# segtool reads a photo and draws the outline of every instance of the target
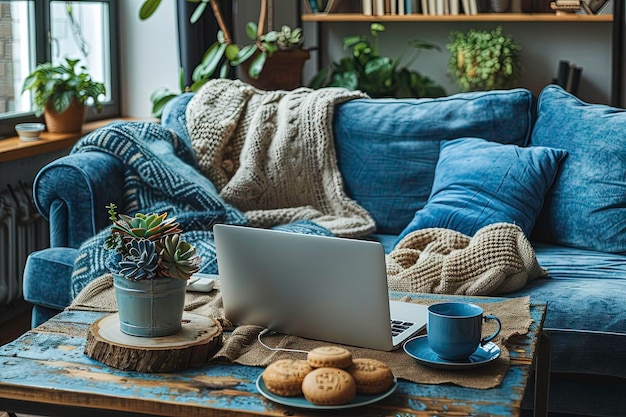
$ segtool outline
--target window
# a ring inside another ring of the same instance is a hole
[[[115,0],[66,1],[52,0],[28,0],[0,1],[0,137],[15,136],[14,125],[19,122],[37,120],[31,108],[31,96],[29,92],[21,94],[24,79],[35,67],[38,63],[44,62],[61,63],[67,58],[80,60],[80,65],[85,65],[92,78],[105,84],[108,93],[103,100],[104,108],[100,114],[90,109],[87,118],[93,120],[120,115],[119,84],[117,65],[117,21]]]

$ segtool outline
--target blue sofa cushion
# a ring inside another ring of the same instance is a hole
[[[74,262],[78,252],[76,248],[60,247],[56,247],[33,252],[28,256],[25,267],[23,277],[23,289],[24,299],[31,303],[44,306],[50,308],[61,310],[70,305],[72,300],[70,286],[71,286],[70,279],[72,273]],[[46,279],[46,277],[52,277],[55,279]]]
[[[368,210],[376,222],[378,233],[397,234],[410,222],[415,212],[426,204],[430,193],[441,141],[463,137],[479,137],[491,141],[523,145],[529,141],[534,117],[534,96],[525,88],[485,92],[461,93],[442,98],[430,99],[361,99],[349,101],[336,107],[333,120],[333,126],[339,167],[343,177],[347,194]]]
[[[525,148],[514,145],[505,145],[476,138],[464,138],[442,143],[439,161],[436,166],[435,177],[430,197],[424,208],[416,212],[414,218],[399,236],[399,240],[413,231],[425,228],[438,227],[452,229],[472,237],[478,230],[487,225],[500,222],[514,223],[521,227],[525,234],[529,236],[543,203],[545,193],[551,185],[558,170],[560,161],[567,155],[565,151],[544,147],[531,147]]]
[[[624,172],[624,162],[626,158],[626,110],[603,105],[586,103],[556,86],[547,86],[540,95],[538,106],[538,119],[532,135],[531,144],[566,149],[569,154],[562,166],[551,191],[547,196],[533,233],[535,239],[556,244],[585,249],[616,253],[626,253],[626,176]]]
[[[588,374],[623,377],[626,373],[626,334],[624,330],[626,319],[626,310],[623,302],[626,298],[626,255],[572,248],[537,242],[532,242],[539,264],[548,271],[548,278],[533,280],[519,291],[506,295],[511,297],[530,296],[532,302],[548,303],[548,311],[543,329],[549,331],[552,349],[551,370],[555,372],[573,373],[582,372]]]

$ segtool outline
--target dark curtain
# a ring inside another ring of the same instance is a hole
[[[179,37],[180,65],[184,70],[185,78],[185,86],[193,84],[191,78],[194,69],[200,62],[205,52],[211,44],[215,42],[219,28],[209,5],[200,19],[195,23],[190,23],[190,18],[198,3],[192,2],[185,0],[177,0],[178,26]],[[228,28],[232,28],[232,2],[229,0],[219,0],[224,20]]]

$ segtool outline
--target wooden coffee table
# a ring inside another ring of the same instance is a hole
[[[265,368],[211,363],[201,367],[174,373],[155,374],[120,371],[93,360],[83,353],[88,326],[105,314],[85,311],[65,311],[14,341],[0,348],[0,409],[15,413],[57,416],[136,416],[151,415],[177,417],[202,416],[319,416],[321,412],[280,405],[264,398],[257,390],[254,382]],[[531,310],[533,324],[528,335],[516,338],[510,349],[511,365],[500,386],[486,390],[466,388],[453,385],[425,385],[400,380],[396,391],[387,398],[373,404],[357,408],[331,411],[332,416],[400,415],[405,416],[468,416],[472,415],[509,416],[520,416],[524,391],[535,368],[535,416],[547,416],[547,394],[549,363],[549,342],[541,330],[546,310],[546,305],[532,305]]]

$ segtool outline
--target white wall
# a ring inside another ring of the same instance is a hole
[[[611,22],[586,22],[580,23],[558,22],[502,22],[503,31],[521,44],[522,48],[521,55],[525,70],[519,84],[536,94],[556,76],[557,66],[560,59],[568,60],[583,68],[581,83],[578,96],[588,102],[610,103],[611,45]],[[408,39],[421,39],[430,41],[442,47],[443,51],[423,51],[412,67],[424,75],[431,77],[445,88],[448,94],[452,94],[460,90],[447,73],[447,64],[450,54],[445,48],[450,39],[450,30],[465,32],[472,28],[492,30],[499,23],[487,22],[394,22],[385,24],[387,30],[380,35],[381,51],[393,58],[399,56]],[[323,23],[319,26],[326,48],[325,52],[332,61],[350,52],[344,50],[341,43],[343,36],[369,34],[369,23],[342,23]],[[309,64],[306,75],[308,80],[316,71]]]
[[[155,14],[145,21],[140,21],[138,15],[141,1],[119,1],[118,5],[120,14],[119,29],[122,114],[126,116],[145,118],[151,117],[151,108],[150,95],[157,87],[167,87],[176,92],[180,91],[178,86],[179,60],[177,23],[175,0],[164,0]]]
[[[522,46],[522,57],[526,70],[519,84],[537,94],[556,74],[559,59],[568,60],[583,68],[579,97],[588,102],[610,103],[611,52],[611,22],[501,22],[504,32],[513,36]],[[138,117],[150,117],[150,107],[149,96],[157,87],[166,86],[178,92],[178,59],[175,0],[165,0],[155,15],[143,23],[137,18],[140,2],[120,1],[120,28],[123,114]],[[499,23],[486,22],[394,22],[386,24],[387,30],[381,37],[382,50],[392,57],[397,56],[410,38],[430,40],[444,48],[442,52],[424,51],[413,67],[443,85],[450,95],[459,89],[447,74],[447,62],[449,54],[445,47],[451,30],[466,31],[472,28],[492,29]],[[330,60],[336,60],[347,53],[341,46],[343,36],[368,33],[369,24],[360,22],[355,23],[337,22],[324,24],[306,23],[307,46],[320,46]],[[235,11],[243,22],[257,19],[257,3],[248,1],[235,3]],[[287,7],[279,0],[277,4],[275,27],[284,23],[293,24],[294,6]],[[307,63],[304,76],[306,83],[317,70],[316,53],[312,53],[314,58]],[[243,36],[242,24],[235,31],[235,36]],[[318,45],[317,34],[318,27],[324,41]]]

